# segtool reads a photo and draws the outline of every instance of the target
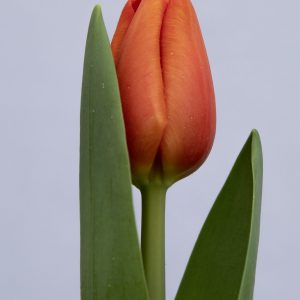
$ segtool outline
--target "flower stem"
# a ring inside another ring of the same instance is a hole
[[[141,244],[144,267],[150,298],[152,300],[165,300],[165,207],[166,187],[158,185],[151,185],[141,189],[142,197],[142,225]]]

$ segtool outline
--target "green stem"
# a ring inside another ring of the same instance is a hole
[[[145,187],[141,190],[142,196],[142,227],[141,244],[143,260],[148,289],[151,300],[165,300],[165,205],[166,189],[164,186],[154,185]]]

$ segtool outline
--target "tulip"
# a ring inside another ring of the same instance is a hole
[[[112,43],[112,49],[119,83],[133,182],[142,192],[142,209],[141,248],[146,280],[151,300],[165,300],[165,274],[164,270],[165,260],[164,247],[165,201],[167,188],[178,180],[192,173],[205,161],[211,149],[214,139],[216,122],[215,103],[212,79],[208,60],[198,21],[190,0],[129,0],[123,10]]]
[[[133,181],[138,186],[144,186],[157,180],[168,186],[195,171],[206,159],[211,149],[214,139],[216,122],[215,103],[212,79],[208,60],[198,21],[190,0],[129,0],[124,8],[112,41],[112,49],[118,77],[124,117]]]

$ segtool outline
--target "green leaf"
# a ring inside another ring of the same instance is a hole
[[[102,16],[100,7],[96,5],[91,18],[87,40],[84,65],[81,108],[80,159],[80,211],[81,233],[81,300],[116,299],[140,300],[148,299],[145,279],[139,247],[132,200],[130,171],[120,99],[116,74],[110,46]]]
[[[258,244],[262,187],[262,153],[260,140],[258,132],[254,130],[250,136],[238,157],[236,162],[224,186],[211,210],[199,236],[193,251],[175,300],[249,300],[253,298],[253,294]]]

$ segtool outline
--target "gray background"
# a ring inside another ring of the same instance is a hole
[[[52,300],[79,299],[79,215],[78,194],[79,114],[82,68],[86,35],[90,14],[95,1],[43,0],[11,1],[0,1],[0,135],[0,298],[8,300]],[[296,195],[299,189],[299,102],[300,22],[298,1],[255,0],[249,1],[227,0],[204,0],[194,2],[202,27],[211,63],[217,100],[218,119],[217,134],[213,150],[205,165],[195,174],[175,185],[168,193],[166,236],[167,266],[167,298],[173,299],[195,240],[207,214],[250,130],[255,127],[260,131],[263,143],[265,168],[261,231],[255,292],[255,300],[300,300],[299,274],[300,266],[300,202]],[[120,11],[125,1],[103,0],[102,4],[109,35],[113,34]],[[138,221],[140,216],[139,193],[134,190]]]

